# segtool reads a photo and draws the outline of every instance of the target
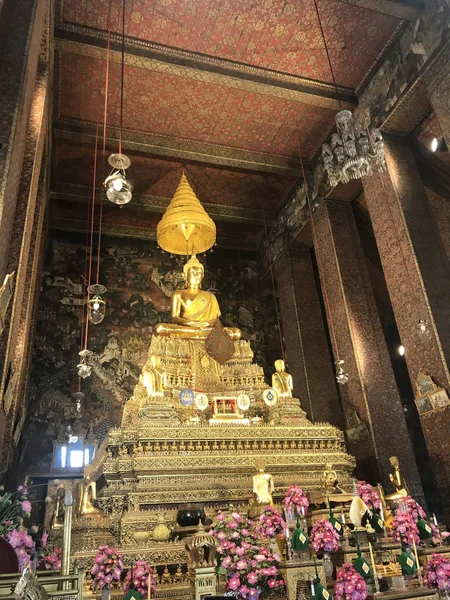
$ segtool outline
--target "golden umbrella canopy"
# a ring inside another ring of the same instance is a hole
[[[204,252],[211,248],[216,240],[216,226],[205,210],[196,196],[186,177],[183,173],[175,194],[157,226],[157,239],[160,246],[166,251],[174,254],[187,255]]]

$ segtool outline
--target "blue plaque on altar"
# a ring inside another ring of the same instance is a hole
[[[188,407],[192,405],[194,401],[194,394],[193,390],[188,389],[184,389],[180,391],[180,402],[183,406]]]

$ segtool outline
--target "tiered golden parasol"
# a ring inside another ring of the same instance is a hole
[[[175,194],[157,227],[157,240],[162,249],[173,254],[187,255],[204,252],[211,248],[214,244],[216,239],[216,226],[205,210],[196,196],[186,177],[183,173]]]

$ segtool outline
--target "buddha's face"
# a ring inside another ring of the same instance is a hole
[[[203,270],[199,267],[195,266],[188,268],[187,277],[187,282],[189,286],[197,287],[201,284],[203,277]]]

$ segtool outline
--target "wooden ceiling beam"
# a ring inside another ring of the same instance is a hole
[[[391,16],[404,20],[410,21],[414,21],[419,17],[423,10],[424,6],[423,0],[341,0],[341,2]]]
[[[335,110],[339,110],[342,102],[344,108],[351,109],[357,105],[357,94],[354,89],[341,86],[335,86],[330,83],[302,77],[229,60],[192,52],[132,38],[125,39],[126,64],[179,76],[258,93],[288,100]],[[83,53],[83,47],[95,47],[106,50],[107,42],[107,32],[74,24],[65,23],[55,30],[56,49],[63,51],[76,51],[76,44],[80,47],[78,52]],[[121,37],[113,33],[110,40],[113,53],[121,53]]]
[[[255,172],[271,173],[279,175],[301,177],[301,171],[298,159],[284,156],[256,152],[193,141],[167,137],[154,134],[124,130],[123,135],[123,147],[125,151],[134,152],[151,157],[158,157],[174,159],[183,163],[204,165]],[[66,119],[54,118],[53,123],[53,135],[55,139],[76,143],[95,144],[95,124],[73,119]],[[107,149],[116,151],[120,132],[115,128],[108,128],[107,135]],[[308,172],[311,166],[306,162],[305,168]]]

